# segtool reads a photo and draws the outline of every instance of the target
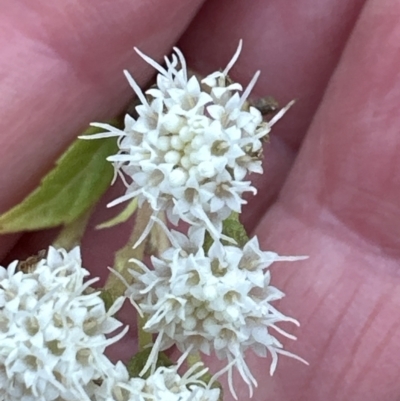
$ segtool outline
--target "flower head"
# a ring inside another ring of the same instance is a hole
[[[62,399],[66,401],[89,400],[85,388],[88,383],[103,376],[110,364],[104,353],[105,348],[125,334],[126,330],[111,338],[105,336],[120,327],[121,323],[111,316],[120,308],[123,298],[118,299],[107,312],[98,292],[87,293],[87,289],[96,279],[83,282],[89,273],[82,266],[78,247],[70,252],[50,247],[47,256],[39,261],[30,272],[17,271],[17,262],[12,263],[7,269],[0,266],[0,399],[7,401],[21,400],[26,401],[49,401]]]
[[[275,331],[289,338],[295,338],[278,327],[279,322],[288,321],[298,324],[297,321],[280,313],[271,303],[285,295],[270,284],[270,272],[267,268],[275,261],[296,261],[303,257],[282,257],[273,252],[262,252],[259,248],[258,241],[256,237],[247,242],[243,248],[215,242],[205,254],[197,231],[192,228],[187,241],[192,246],[183,247],[175,239],[176,233],[171,233],[171,241],[174,245],[162,254],[160,258],[152,257],[153,270],[148,269],[142,262],[136,261],[137,266],[131,273],[135,279],[135,283],[128,292],[131,300],[138,304],[147,319],[144,329],[151,333],[159,333],[153,349],[154,354],[175,344],[183,353],[191,350],[209,354],[213,351],[219,359],[226,360],[231,369],[234,365],[249,386],[256,383],[244,359],[245,351],[250,350],[263,357],[270,353],[272,357],[271,374],[275,371],[278,354],[284,354],[297,357],[283,350],[283,346],[275,336]],[[148,365],[153,363],[150,355]]]
[[[134,197],[138,197],[139,205],[148,201],[155,212],[166,211],[170,221],[176,224],[180,219],[190,224],[205,224],[215,239],[220,237],[221,222],[233,211],[239,213],[244,202],[243,193],[257,191],[245,177],[250,172],[262,173],[262,169],[259,154],[262,147],[262,140],[270,131],[272,123],[264,122],[261,112],[248,104],[247,99],[259,76],[258,71],[244,91],[239,83],[232,82],[227,75],[241,53],[241,41],[236,53],[226,68],[221,72],[215,72],[202,79],[188,72],[184,56],[176,47],[170,59],[165,58],[165,68],[136,49],[140,56],[157,70],[156,85],[143,94],[133,78],[125,71],[126,75],[141,103],[136,109],[137,117],[126,116],[124,131],[105,124],[92,124],[109,132],[93,135],[87,138],[98,138],[112,136],[118,136],[119,153],[108,158],[114,165],[116,172],[122,177],[127,189],[126,194],[110,204],[115,204]]]
[[[201,378],[207,371],[201,364],[197,364],[181,376],[178,371],[180,364],[167,367],[159,367],[146,378],[137,377],[133,378],[129,378],[126,368],[119,362],[114,369],[110,370],[107,376],[104,377],[101,385],[92,384],[90,389],[93,401],[203,401],[218,401],[220,398],[220,390],[204,383]]]

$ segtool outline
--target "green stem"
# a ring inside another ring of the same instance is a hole
[[[146,253],[150,255],[154,255],[158,256],[168,249],[170,245],[168,238],[163,229],[157,223],[153,226],[149,236],[148,241],[146,245]],[[138,339],[139,351],[142,351],[147,348],[148,345],[153,343],[153,335],[143,330],[147,320],[146,317],[141,318],[139,317],[137,322],[138,326]],[[158,218],[165,223],[166,223],[165,213],[159,213]]]
[[[147,246],[147,253],[151,255],[159,256],[167,249],[171,246],[170,242],[164,230],[160,225],[156,223],[152,228],[149,236],[149,240]],[[165,212],[161,212],[157,215],[159,219],[166,224]]]
[[[133,259],[143,260],[150,236],[144,240],[135,249],[133,247],[141,235],[148,224],[153,211],[147,203],[142,208],[137,210],[136,219],[132,233],[126,245],[115,254],[114,268],[124,279],[129,285],[133,279],[131,274],[129,272],[129,268],[135,268],[128,260]],[[126,289],[125,283],[117,276],[111,273],[109,276],[105,285],[105,290],[109,292],[114,298],[116,298],[124,294]],[[138,313],[137,319],[139,350],[143,350],[145,347],[153,342],[152,334],[144,331],[143,328],[146,322],[146,318],[141,318]]]
[[[136,219],[132,233],[126,245],[116,253],[114,263],[114,270],[120,274],[129,285],[133,279],[128,269],[135,267],[128,261],[133,258],[142,261],[144,257],[145,253],[154,255],[159,254],[169,246],[169,242],[167,237],[162,229],[158,224],[154,225],[148,237],[139,245],[135,248],[132,248],[141,235],[148,224],[153,211],[150,206],[146,203],[142,208],[137,210]],[[125,293],[126,285],[117,275],[111,273],[108,278],[104,288],[113,298],[117,298]],[[138,339],[140,351],[144,350],[148,345],[153,343],[152,334],[144,331],[143,328],[146,323],[146,317],[141,318],[138,314],[137,321]],[[164,221],[165,217],[163,213],[159,218]]]
[[[202,362],[201,356],[199,352],[194,352],[196,353],[190,353],[187,358],[187,361],[188,367],[191,367],[195,365],[196,363],[201,362]]]
[[[143,260],[147,242],[147,238],[139,245],[135,248],[133,248],[134,244],[137,242],[148,223],[153,210],[146,203],[142,208],[137,210],[136,220],[130,237],[126,245],[116,252],[114,262],[114,270],[125,279],[128,284],[132,283],[132,277],[129,273],[129,268],[134,266],[128,261],[133,258],[140,260]],[[118,297],[124,294],[126,289],[125,283],[115,274],[110,273],[107,280],[104,289],[111,293],[113,297]]]
[[[85,212],[78,217],[70,223],[64,226],[61,230],[56,238],[53,242],[53,246],[56,248],[63,248],[67,250],[71,250],[76,246],[80,245],[81,240],[86,229],[88,222],[94,208],[91,208]]]
[[[145,331],[144,330],[143,328],[146,323],[147,319],[145,317],[141,318],[139,315],[138,319],[138,323],[137,321],[138,326],[137,331],[138,329],[138,341],[139,351],[142,351],[147,348],[148,345],[153,343],[153,341],[152,334]]]

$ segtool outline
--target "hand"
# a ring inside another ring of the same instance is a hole
[[[337,2],[288,1],[248,1],[214,0],[204,6],[179,43],[191,67],[203,74],[224,66],[236,48],[239,38],[244,38],[244,51],[232,74],[233,78],[245,84],[257,68],[263,72],[253,95],[271,94],[283,104],[295,97],[299,101],[275,129],[265,152],[265,175],[251,178],[258,183],[259,195],[251,200],[243,215],[247,224],[259,236],[262,248],[285,254],[308,254],[310,259],[302,263],[272,266],[273,282],[288,295],[278,306],[284,313],[298,319],[302,325],[296,332],[298,342],[285,343],[287,349],[307,359],[309,367],[283,356],[273,379],[268,376],[269,361],[248,357],[259,383],[253,400],[306,401],[392,401],[400,396],[398,355],[400,351],[398,315],[400,303],[399,259],[400,227],[398,222],[400,182],[396,153],[400,145],[398,107],[400,100],[398,47],[400,4],[381,0]],[[44,2],[14,2],[2,7],[0,22],[2,28],[0,65],[2,88],[0,164],[2,168],[0,210],[6,210],[30,191],[75,135],[91,121],[101,121],[121,110],[132,94],[120,71],[127,67],[143,85],[153,71],[130,50],[134,44],[153,57],[167,53],[199,6],[201,1],[160,0],[155,2],[118,0],[113,2],[48,5]],[[111,249],[122,245],[124,239],[111,231],[98,233],[92,230],[84,242],[84,259],[96,275],[104,273],[106,264],[111,264]],[[36,252],[44,240],[33,235],[21,237],[12,255]],[[6,254],[19,239],[14,236],[1,238],[2,255]],[[238,390],[240,400],[248,399],[247,385]],[[100,206],[95,220],[104,221],[104,207]],[[114,198],[121,189],[115,188],[108,198]],[[109,250],[98,244],[111,244]]]

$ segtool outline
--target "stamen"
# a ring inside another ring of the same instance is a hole
[[[158,223],[158,224],[162,229],[169,240],[171,244],[174,248],[180,248],[179,244],[174,237],[171,232],[166,225],[162,220],[155,216],[152,216],[151,219]]]
[[[163,335],[163,331],[162,329],[159,333],[150,353],[145,365],[142,370],[139,374],[139,376],[143,376],[148,370],[151,366],[151,373],[153,374],[154,372],[158,357],[159,350],[160,348]]]
[[[142,91],[134,79],[127,70],[123,70],[124,74],[128,81],[130,85],[136,94],[143,105],[150,109],[151,109],[147,101],[147,100]]]
[[[135,244],[134,243],[133,249],[137,248],[149,234],[154,224],[154,220],[152,219],[153,215],[155,217],[158,215],[159,211],[155,210],[150,218],[148,223],[146,227],[143,231],[141,235]]]
[[[271,128],[277,121],[281,119],[286,112],[294,105],[295,101],[296,100],[293,100],[290,102],[275,115],[268,123]]]
[[[142,52],[136,47],[134,47],[134,49],[139,56],[143,58],[146,62],[159,72],[166,77],[168,77],[168,72],[159,64],[153,60],[153,59],[146,55]]]
[[[185,361],[192,350],[193,348],[193,344],[191,344],[188,348],[181,356],[178,360],[177,363],[177,369],[179,369],[184,362]]]
[[[228,75],[229,72],[238,59],[242,49],[242,44],[243,42],[241,38],[239,41],[238,47],[235,53],[230,61],[223,71],[224,76],[225,75]]]
[[[135,197],[142,192],[142,189],[139,189],[139,190],[132,192],[126,194],[122,196],[107,204],[108,209],[109,208],[124,202]]]
[[[179,59],[183,73],[185,82],[187,82],[188,77],[187,76],[187,67],[185,58],[183,54],[177,47],[173,47],[173,49],[176,53]]]
[[[243,93],[240,99],[239,106],[237,106],[241,108],[247,99],[254,87],[260,75],[260,71],[257,71],[254,75],[250,82]]]

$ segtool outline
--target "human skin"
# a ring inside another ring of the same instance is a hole
[[[265,150],[265,175],[253,178],[260,191],[243,211],[243,222],[259,236],[261,248],[283,254],[311,256],[307,261],[272,266],[273,283],[288,295],[278,306],[280,310],[302,322],[300,328],[286,327],[298,336],[297,342],[284,341],[286,349],[307,359],[309,367],[286,357],[281,357],[275,376],[269,378],[269,361],[248,356],[247,360],[259,383],[253,399],[257,401],[393,401],[400,398],[400,318],[400,208],[400,112],[400,1],[378,0],[363,1],[303,0],[212,0],[204,5],[178,43],[193,68],[204,74],[225,66],[236,48],[239,37],[244,39],[244,50],[232,73],[233,78],[245,84],[258,68],[262,73],[253,95],[273,94],[282,104],[296,97],[297,103],[276,127]],[[76,1],[14,0],[0,4],[0,167],[0,210],[4,211],[33,189],[61,152],[90,121],[103,121],[122,109],[132,94],[120,71],[127,67],[143,86],[154,72],[130,49],[135,45],[157,60],[169,52],[200,7],[200,0],[153,0]],[[95,275],[103,275],[113,249],[125,234],[115,230],[100,233],[90,230],[83,243],[83,259]],[[40,243],[36,236],[14,236],[0,237],[0,255],[18,255]],[[248,400],[248,388],[236,379],[239,400]],[[120,355],[128,349],[126,340],[113,354]],[[94,218],[103,221],[105,210],[101,205]],[[115,197],[121,187],[107,196]]]

